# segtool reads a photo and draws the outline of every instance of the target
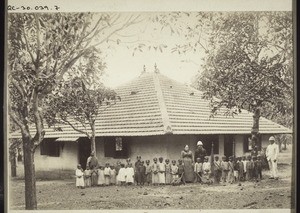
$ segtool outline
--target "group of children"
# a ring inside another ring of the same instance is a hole
[[[227,159],[224,155],[221,161],[220,161],[218,156],[216,156],[214,160],[212,170],[213,168],[212,175],[214,180],[212,181],[215,183],[231,183],[243,181],[258,181],[262,179],[262,172],[263,164],[261,156],[248,156],[238,157],[234,159],[233,155]]]
[[[132,164],[127,164],[129,165],[125,168],[124,169],[124,164],[122,165],[118,165],[115,169],[115,166],[108,163],[107,164],[106,162],[105,167],[101,166],[99,166],[93,169],[90,169],[88,165],[86,168],[87,169],[83,171],[83,170],[80,164],[78,164],[76,171],[76,186],[80,188],[95,186],[106,186],[113,185],[117,184],[117,181],[123,184],[126,182],[131,185],[134,181],[133,179],[134,177],[134,169],[132,168]]]
[[[158,185],[171,184],[175,185],[185,183],[184,176],[184,165],[182,159],[177,160],[179,161],[166,159],[164,161],[163,157],[153,159],[153,163],[150,165],[150,160],[142,161],[140,156],[138,156],[133,169],[133,165],[130,159],[126,159],[126,165],[118,161],[116,166],[106,163],[105,167],[101,166],[91,169],[88,167],[83,171],[80,164],[77,166],[76,173],[76,186],[80,188],[95,186],[124,185],[131,185],[135,183],[138,185]],[[212,166],[209,161],[209,157],[205,157],[203,163],[199,157],[194,165],[195,182],[206,183],[232,183],[237,181],[254,180],[260,180],[262,177],[262,161],[260,156],[255,157],[247,156],[239,157],[235,159],[232,156],[227,159],[224,155],[221,161],[218,156],[215,156]]]

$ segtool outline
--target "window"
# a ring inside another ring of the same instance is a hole
[[[128,144],[127,142],[128,138],[124,137],[125,138],[117,137],[106,137],[104,141],[104,153],[105,157],[121,158],[128,158]]]
[[[59,157],[60,153],[60,144],[59,142],[55,142],[55,139],[44,139],[40,145],[40,153],[41,155],[45,155],[53,157]]]
[[[18,148],[17,156],[17,160],[18,162],[22,162],[23,160],[23,153],[21,148]]]

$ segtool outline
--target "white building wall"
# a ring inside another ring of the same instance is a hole
[[[77,143],[75,142],[56,142],[61,144],[60,145],[60,155],[59,157],[55,157],[44,155],[40,155],[40,147],[38,146],[35,151],[35,156],[34,160],[35,162],[35,169],[38,170],[48,171],[51,170],[75,170],[78,163],[78,156]],[[64,143],[63,147],[62,145]]]
[[[163,157],[164,159],[169,158],[167,159],[173,160],[173,159],[177,161],[180,157],[181,152],[185,145],[189,145],[190,149],[194,152],[196,148],[196,144],[197,142],[195,137],[187,135],[186,136],[170,135],[166,135],[164,136],[158,136],[136,137],[132,137],[129,143],[129,147],[128,154],[132,161],[135,162],[138,155],[142,156],[143,161],[148,160],[152,161],[154,157]],[[103,140],[97,140],[96,143],[97,155],[100,165],[104,165],[106,162],[114,164],[120,160],[123,164],[127,161],[124,159],[118,159],[110,157],[104,157],[104,144]]]
[[[195,135],[167,135],[163,136],[134,137],[133,136],[129,144],[129,156],[134,163],[137,155],[141,155],[143,160],[148,160],[152,161],[154,157],[158,157],[162,156],[165,160],[167,158],[171,160],[178,160],[185,145],[188,145],[194,154],[196,148],[197,138]],[[40,149],[38,146],[35,152],[35,165],[36,171],[66,170],[74,170],[78,163],[78,146],[77,142],[64,142],[64,146],[60,145],[60,157],[52,157],[45,155],[40,155]],[[97,138],[96,143],[97,157],[101,165],[103,165],[107,162],[114,164],[119,160],[125,164],[125,159],[119,159],[104,157],[104,143],[102,138]],[[236,156],[240,156],[244,155],[243,144],[243,135],[235,135],[235,148]],[[220,156],[224,155],[224,135],[219,135],[219,154]],[[266,147],[268,144],[269,135],[262,135],[262,147]],[[23,163],[18,162],[18,172],[23,174]]]

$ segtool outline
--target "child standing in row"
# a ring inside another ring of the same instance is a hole
[[[261,159],[261,156],[259,155],[256,157],[254,157],[254,175],[255,181],[258,181],[262,179],[262,171],[263,163]]]
[[[86,187],[90,187],[91,185],[91,171],[89,167],[87,165],[85,172],[84,170],[85,185]]]
[[[223,155],[221,164],[222,172],[222,182],[225,183],[227,182],[227,180],[229,169],[229,165],[227,161],[226,156],[224,156]]]
[[[184,167],[181,159],[179,159],[178,162],[178,178],[181,178],[181,180],[185,185],[184,171]]]
[[[98,168],[93,168],[95,169],[91,170],[91,186],[97,186],[98,179],[97,174],[97,170],[96,169]]]
[[[152,168],[151,166],[152,176],[152,184],[155,185],[159,184],[159,178],[158,174],[159,170],[159,167],[157,163],[157,158],[154,158],[153,161]]]
[[[144,161],[141,161],[141,163],[139,167],[139,171],[141,175],[140,184],[143,185],[144,185],[146,178],[146,173],[145,175],[146,171],[146,166],[144,165]]]
[[[104,186],[105,182],[104,168],[103,166],[99,166],[97,170],[98,178],[98,183],[97,181],[98,186]]]
[[[221,161],[220,161],[218,156],[215,156],[214,165],[214,183],[219,184],[221,179],[222,174]]]
[[[144,179],[146,179],[145,182],[149,185],[151,184],[152,180],[152,172],[150,162],[150,160],[146,160],[145,173],[146,178]]]
[[[234,170],[234,174],[233,172],[234,176],[234,182],[237,182],[238,181],[239,167],[238,162],[238,158],[235,158],[233,166]]]
[[[126,181],[126,173],[125,166],[124,164],[120,164],[120,168],[121,167],[118,174],[118,181],[119,181],[121,185],[125,185]]]
[[[243,181],[244,179],[244,165],[242,161],[242,158],[240,157],[238,157],[237,160],[238,177],[238,181]]]
[[[250,154],[247,158],[246,165],[246,180],[248,181],[252,179],[253,171],[254,164],[253,159],[252,161]]]
[[[196,162],[194,166],[194,171],[196,175],[196,180],[197,182],[201,182],[202,172],[202,165],[201,160],[202,159],[198,158],[197,157]]]
[[[202,182],[205,183],[209,184],[211,183],[210,179],[211,171],[211,165],[209,161],[208,162],[208,158],[207,155],[204,159],[203,166],[202,165],[203,175]]]
[[[105,185],[108,186],[110,185],[110,170],[109,163],[107,163],[105,164],[104,173],[105,181]]]
[[[110,167],[110,184],[112,185],[116,185],[116,171],[114,166],[112,164]]]
[[[141,156],[137,156],[137,161],[135,163],[135,168],[134,166],[135,174],[134,172],[135,176],[135,180],[137,184],[137,185],[141,185],[142,179],[142,175],[144,175],[140,172],[141,162]]]
[[[77,168],[75,172],[76,178],[76,187],[79,188],[84,188],[84,174],[80,164],[79,165],[78,163]]]
[[[167,160],[166,158],[165,163],[165,183],[167,184],[171,184],[172,180],[171,167],[171,165],[168,158]]]
[[[134,170],[132,166],[132,163],[128,163],[130,164],[128,166],[125,170],[126,183],[129,185],[132,185],[134,182]]]
[[[176,164],[176,160],[172,160],[171,171],[172,178],[172,182],[178,178],[178,174],[177,176],[178,172],[178,166]]]
[[[163,157],[159,157],[159,161],[158,165],[159,171],[158,175],[159,183],[160,185],[164,185],[166,183],[165,180],[165,172],[166,168],[165,167],[165,163],[163,161]]]
[[[229,168],[228,173],[228,183],[232,184],[234,181],[234,168],[233,157],[231,156],[229,157],[228,168]]]

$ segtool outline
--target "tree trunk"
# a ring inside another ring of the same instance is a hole
[[[279,148],[279,152],[282,152],[282,142],[280,140],[278,144]]]
[[[91,124],[92,133],[90,138],[91,144],[91,152],[94,152],[94,156],[96,156],[96,152],[95,137],[95,122],[91,122],[90,126]]]
[[[286,150],[287,148],[287,143],[288,142],[284,141],[284,146],[283,150]]]
[[[11,163],[10,161],[11,165],[11,175],[12,177],[16,177],[17,176],[16,167],[17,163],[16,165],[16,155],[14,151],[12,154],[11,152]]]
[[[26,210],[30,210],[37,209],[36,187],[35,167],[34,164],[34,146],[32,142],[29,137],[23,136],[23,143],[24,159],[24,163],[25,183],[25,208]]]
[[[258,149],[258,145],[259,137],[258,139],[259,129],[259,124],[260,114],[260,110],[261,109],[257,108],[254,113],[253,118],[253,125],[251,133],[252,153],[255,157],[257,154]]]

